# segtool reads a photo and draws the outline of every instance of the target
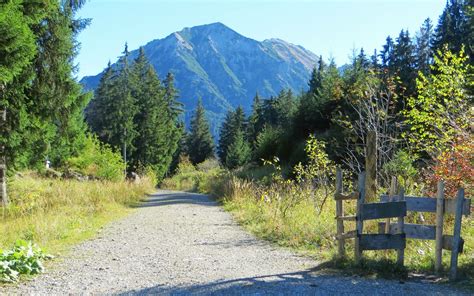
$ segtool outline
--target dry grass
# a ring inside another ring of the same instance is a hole
[[[60,180],[40,178],[31,173],[27,173],[20,177],[15,177],[10,180],[9,187],[9,195],[11,202],[8,208],[1,208],[0,219],[0,248],[10,247],[17,239],[32,240],[48,252],[54,253],[66,250],[67,246],[92,236],[105,224],[127,213],[130,205],[137,203],[147,193],[152,191],[153,185],[147,178],[143,178],[139,184],[134,184],[127,182],[93,181],[81,182],[73,180]]]
[[[217,184],[210,189],[211,193],[221,199],[225,209],[231,212],[239,223],[257,236],[282,246],[291,248],[314,257],[319,260],[334,262],[331,265],[350,273],[365,274],[386,277],[404,277],[409,272],[433,274],[434,266],[434,241],[408,240],[405,255],[405,261],[406,269],[400,269],[394,264],[396,257],[396,251],[369,251],[363,253],[367,259],[363,267],[355,266],[353,259],[353,240],[348,240],[346,244],[346,251],[348,255],[348,260],[342,261],[335,260],[336,244],[335,202],[332,197],[332,192],[321,211],[321,205],[325,195],[323,190],[313,191],[288,180],[268,185],[235,177],[230,174],[221,174],[217,176],[208,176],[212,181],[201,181],[206,179],[206,174],[199,172],[201,182]],[[464,252],[459,258],[459,268],[463,287],[474,290],[474,218],[463,218],[462,235],[465,241]],[[372,233],[377,233],[377,223],[369,220],[364,227],[365,231]],[[355,202],[348,201],[344,203],[346,215],[354,214],[355,210]],[[443,260],[445,270],[449,269],[450,251],[444,251]],[[411,215],[406,219],[406,223],[422,223],[419,215]],[[448,218],[445,228],[445,233],[452,233],[453,221]],[[345,222],[346,231],[355,229],[355,222]],[[425,224],[430,224],[433,219],[430,215],[424,215]],[[180,180],[182,176],[176,175],[172,180]],[[191,185],[197,192],[200,187]],[[167,185],[173,184],[169,179]]]

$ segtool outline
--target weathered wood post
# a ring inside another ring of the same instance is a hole
[[[402,246],[404,247],[398,249],[397,252],[397,264],[401,265],[402,267],[404,264],[404,252],[405,246]],[[396,219],[398,219],[397,223],[398,229],[398,233],[400,234],[404,234],[404,216],[400,216]],[[398,201],[404,201],[405,199],[404,193],[404,189],[403,186],[400,190]]]
[[[397,189],[398,185],[397,182],[397,178],[396,176],[392,176],[391,181],[390,189],[388,198],[388,202],[392,201],[393,199],[397,194]],[[385,228],[385,232],[386,234],[390,233],[390,218],[387,218],[386,221]]]
[[[8,203],[7,189],[6,180],[6,167],[5,148],[3,144],[0,148],[0,198],[0,202],[2,206],[6,206]],[[1,132],[3,133],[5,127],[6,119],[6,109],[5,109],[1,111],[0,122]]]
[[[444,182],[440,180],[437,184],[437,190],[436,213],[436,232],[435,241],[436,239],[435,246],[435,272],[438,273],[441,271],[442,265],[442,257],[443,237],[444,203]]]
[[[336,215],[338,246],[338,254],[339,258],[340,258],[344,257],[345,253],[344,243],[344,239],[341,237],[344,232],[344,229],[343,220],[337,218],[343,216],[343,201],[340,199],[336,199]],[[336,196],[342,193],[342,171],[339,166],[336,171]]]
[[[365,185],[366,193],[365,197],[367,201],[371,201],[371,202],[375,201],[377,188],[376,187],[376,178],[377,172],[376,168],[377,164],[377,150],[376,131],[369,131],[367,136],[366,147],[365,172],[366,170]]]
[[[460,188],[457,193],[456,199],[455,216],[455,221],[453,235],[453,243],[451,253],[450,278],[450,280],[456,280],[457,276],[457,270],[458,256],[461,236],[461,228],[462,214],[464,199],[464,189]]]
[[[358,184],[359,198],[357,199],[356,214],[356,230],[355,245],[354,249],[355,253],[355,259],[356,263],[360,263],[361,257],[362,259],[362,253],[360,247],[360,238],[363,232],[363,221],[361,218],[361,211],[362,205],[365,201],[365,172],[361,172],[358,177]]]

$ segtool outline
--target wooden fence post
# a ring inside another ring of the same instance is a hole
[[[405,245],[404,247],[397,250],[397,264],[401,265],[402,267],[404,264],[404,251]],[[397,225],[399,229],[398,233],[400,234],[404,234],[404,216],[399,216],[401,217],[398,217]],[[403,186],[400,190],[398,201],[403,201],[405,200],[404,193],[404,189]],[[405,239],[406,241],[406,237],[405,235]]]
[[[397,193],[397,189],[398,185],[397,184],[397,180],[396,176],[392,176],[391,181],[390,189],[388,198],[388,202],[392,201],[394,197]],[[385,228],[385,232],[386,234],[390,233],[390,218],[387,218],[386,221]]]
[[[336,199],[336,218],[337,228],[338,250],[338,254],[339,258],[343,258],[345,254],[344,242],[345,242],[343,238],[341,237],[344,232],[344,228],[343,221],[342,219],[337,219],[338,217],[342,217],[343,215],[343,201],[339,199]],[[342,170],[338,167],[336,171],[336,195],[342,193]]]
[[[455,220],[453,236],[453,243],[451,253],[450,277],[450,280],[456,280],[457,276],[457,269],[458,257],[460,241],[462,215],[462,211],[464,200],[464,189],[459,187],[457,194],[456,201]]]
[[[443,235],[443,231],[444,209],[444,182],[440,180],[437,184],[437,190],[436,213],[436,235],[435,240],[436,238],[435,249],[435,272],[438,273],[441,271],[442,265],[442,255]]]
[[[362,257],[362,253],[360,247],[360,238],[363,232],[363,221],[361,218],[361,211],[362,205],[365,201],[365,172],[361,172],[358,177],[358,184],[359,198],[357,199],[356,222],[356,227],[355,248],[354,246],[355,254],[355,260],[357,264],[361,262],[360,261]]]
[[[376,131],[369,131],[367,137],[366,145],[366,149],[365,170],[366,170],[365,183],[366,194],[365,195],[366,200],[373,202],[376,198],[376,192],[377,190],[376,185],[377,169],[376,171],[377,163],[377,148]]]

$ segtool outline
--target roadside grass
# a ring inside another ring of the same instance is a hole
[[[451,251],[443,251],[443,262],[444,272],[441,278],[434,277],[434,241],[408,240],[405,252],[405,268],[401,268],[396,265],[396,251],[364,251],[364,261],[359,265],[355,265],[353,242],[350,238],[346,242],[347,260],[336,259],[336,239],[335,202],[332,197],[334,192],[330,192],[321,211],[321,206],[325,196],[324,190],[313,191],[309,188],[298,187],[291,181],[276,185],[257,181],[265,179],[261,171],[271,172],[267,167],[254,174],[250,172],[237,172],[233,174],[217,168],[209,171],[214,173],[203,172],[196,168],[183,175],[177,174],[163,183],[163,188],[182,190],[182,183],[178,183],[179,180],[188,179],[187,190],[210,194],[221,200],[225,210],[229,211],[242,226],[257,236],[280,246],[289,248],[310,256],[321,262],[326,268],[342,273],[403,280],[409,277],[433,278],[437,281],[445,282],[449,267]],[[459,273],[460,279],[456,285],[474,292],[474,218],[463,218],[462,235],[465,241],[464,251],[459,257]],[[406,219],[406,223],[434,224],[434,214],[422,216],[409,215]],[[377,233],[377,221],[369,221],[363,225],[366,232]],[[346,215],[355,212],[355,202],[345,201],[344,208]],[[452,233],[453,223],[448,218],[444,232]],[[345,222],[345,231],[355,230],[355,222]],[[212,184],[212,186],[200,186],[200,184]],[[252,176],[259,176],[255,180]],[[193,180],[199,181],[193,184]]]
[[[146,193],[150,193],[154,186],[148,178],[142,178],[140,183],[136,184],[124,181],[113,182],[109,181],[89,181],[81,182],[74,180],[47,179],[37,176],[33,173],[29,172],[13,177],[8,184],[10,203],[9,207],[0,209],[0,248],[9,249],[18,239],[36,242],[45,252],[54,255],[67,251],[70,246],[93,236],[106,224],[125,215],[131,211],[130,206],[140,201]]]

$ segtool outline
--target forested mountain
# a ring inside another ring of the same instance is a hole
[[[215,23],[184,29],[180,32],[176,32],[163,39],[154,40],[143,46],[146,55],[154,67],[160,78],[164,78],[168,72],[174,73],[176,86],[179,91],[179,100],[184,104],[185,112],[185,122],[189,125],[192,111],[196,107],[198,98],[201,98],[210,120],[212,134],[217,136],[219,126],[227,111],[241,105],[246,113],[250,111],[253,98],[256,92],[265,97],[275,96],[283,89],[290,89],[297,93],[306,88],[311,71],[317,61],[316,55],[300,46],[294,45],[278,39],[271,39],[260,42],[241,35],[221,23]],[[95,76],[84,77],[81,81],[86,89],[96,89],[103,72]],[[138,50],[130,51],[130,58],[134,59],[138,55]]]

